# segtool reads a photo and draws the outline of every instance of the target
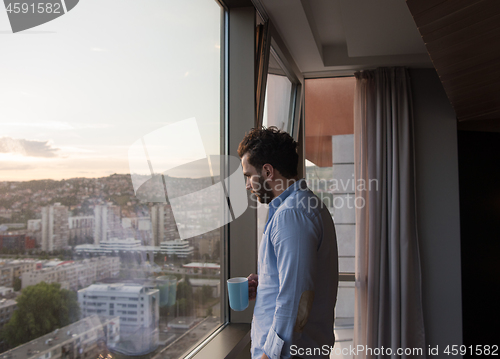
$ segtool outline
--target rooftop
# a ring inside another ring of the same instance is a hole
[[[185,268],[193,268],[212,269],[220,269],[220,265],[215,263],[209,263],[191,262],[193,263],[189,263],[182,266]]]
[[[0,308],[8,307],[10,306],[17,305],[17,302],[15,300],[9,299],[0,299]]]
[[[194,279],[192,278],[188,281],[190,281],[191,285],[196,286],[204,286],[202,285],[215,286],[220,285],[221,281],[218,279]]]
[[[113,291],[131,293],[135,293],[139,294],[144,288],[146,293],[148,290],[146,286],[139,284],[113,283],[112,284],[93,284],[86,288],[79,290],[82,292],[104,292]]]
[[[49,350],[53,350],[55,346],[58,346],[70,341],[77,337],[78,337],[93,329],[100,328],[105,324],[114,322],[119,323],[119,317],[111,318],[103,318],[95,315],[93,316],[87,317],[79,321],[54,331],[8,351],[4,353],[2,353],[1,358],[38,358],[42,352]]]

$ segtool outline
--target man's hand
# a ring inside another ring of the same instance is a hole
[[[258,281],[258,275],[256,274],[250,274],[247,278],[248,280],[249,300],[256,300]]]
[[[261,358],[262,359],[269,359],[267,355],[264,353]]]

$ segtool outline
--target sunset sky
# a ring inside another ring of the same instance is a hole
[[[104,176],[114,173],[129,173],[129,166],[127,156],[130,146],[148,134],[167,125],[190,118],[196,118],[206,154],[218,154],[220,138],[220,61],[220,9],[214,0],[175,1],[171,0],[139,1],[125,0],[84,0],[68,13],[50,22],[23,32],[12,34],[6,12],[0,11],[0,126],[0,181]],[[185,144],[193,141],[191,132],[180,131],[174,135],[175,140]],[[178,153],[171,163],[179,162],[182,153]]]

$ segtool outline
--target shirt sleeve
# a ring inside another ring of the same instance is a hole
[[[276,307],[272,325],[270,329],[263,350],[270,359],[290,358],[290,350],[294,337],[300,334],[307,321],[314,297],[314,280],[317,270],[317,250],[320,244],[321,234],[319,227],[303,213],[292,209],[288,209],[278,213],[277,224],[271,231],[270,235],[277,261],[277,266],[279,277],[279,291],[276,302]]]

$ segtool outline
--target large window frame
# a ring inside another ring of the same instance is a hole
[[[268,52],[263,54],[267,62],[271,49],[280,60],[282,66],[292,83],[292,99],[290,106],[291,135],[299,142],[299,154],[300,158],[299,175],[303,175],[304,149],[303,112],[303,84],[304,78],[287,49],[276,29],[260,7],[256,8],[251,1],[226,0],[221,4],[224,9],[223,99],[222,101],[224,122],[221,134],[221,143],[225,155],[237,156],[237,147],[246,132],[262,123],[262,116],[256,105],[256,90],[265,93],[267,71],[259,71],[256,67],[256,25],[256,17],[257,11],[267,24],[271,45],[262,49]],[[250,326],[253,310],[253,302],[245,311],[235,312],[230,310],[227,301],[227,290],[225,279],[237,276],[246,276],[257,271],[257,216],[255,208],[248,208],[244,214],[224,227],[224,244],[221,248],[221,256],[225,258],[222,288],[224,293],[221,299],[221,309],[226,319],[222,325],[192,351],[186,354],[185,358],[234,358],[244,349],[248,349],[250,342]],[[228,166],[224,169],[224,176],[228,175],[233,169]]]

